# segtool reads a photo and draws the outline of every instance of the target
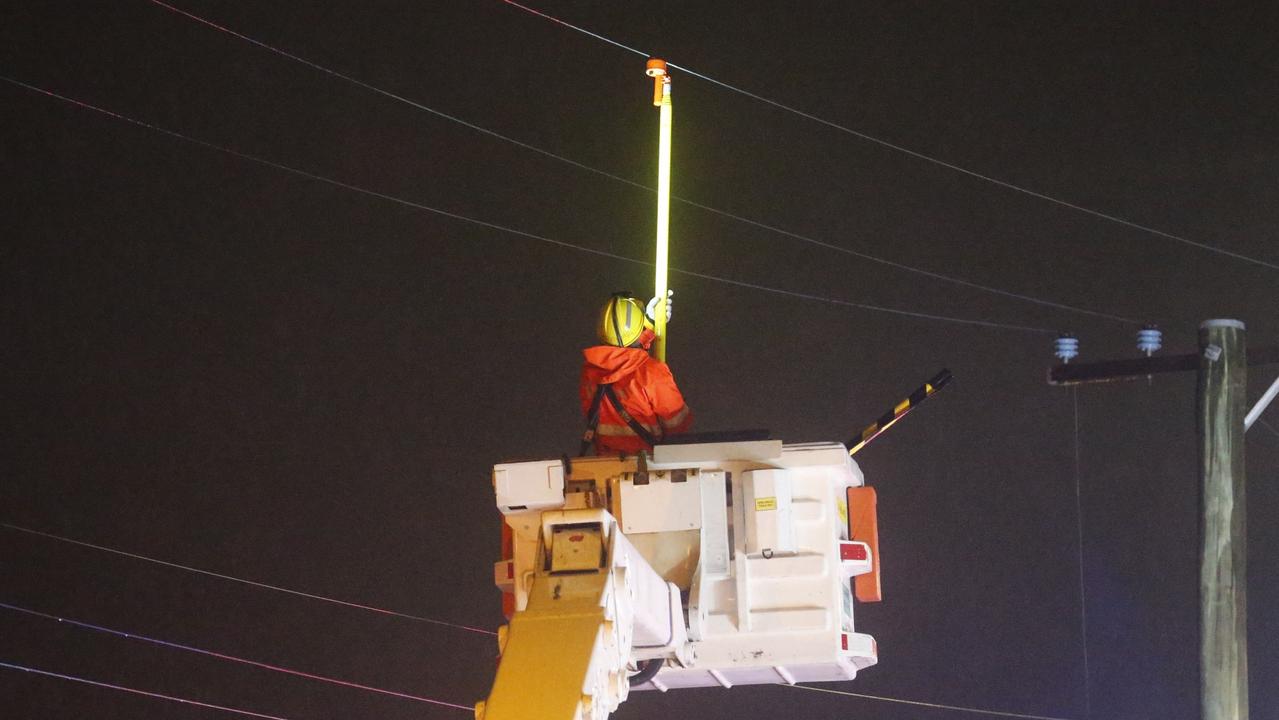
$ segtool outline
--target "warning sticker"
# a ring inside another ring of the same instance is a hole
[[[755,499],[755,511],[769,511],[777,509],[777,502],[776,497],[764,497]]]

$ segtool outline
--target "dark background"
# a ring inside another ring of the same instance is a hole
[[[0,82],[6,229],[1,253],[0,520],[240,577],[488,629],[502,621],[491,574],[500,529],[487,473],[498,460],[556,456],[576,445],[578,355],[610,290],[651,288],[650,269],[442,217],[261,166]],[[1279,77],[1273,3],[1213,11],[1190,3],[596,3],[538,0],[545,12],[782,103],[981,173],[1187,238],[1276,263]],[[857,457],[880,496],[886,601],[859,608],[858,629],[878,637],[882,662],[839,689],[914,700],[1083,720],[1085,708],[1072,390],[1046,386],[1053,335],[899,317],[677,276],[669,359],[703,430],[767,426],[786,441],[845,440],[943,365],[956,373],[954,385]],[[651,257],[654,196],[402,105],[140,0],[114,3],[6,3],[0,21],[0,74],[220,145],[462,215],[633,258]],[[846,135],[687,75],[675,75],[674,194],[863,253],[1062,303],[1162,324],[1168,354],[1194,351],[1197,322],[1214,316],[1244,319],[1252,345],[1279,343],[1275,272],[1029,197]],[[182,0],[181,8],[438,110],[619,176],[652,184],[657,124],[642,58],[492,0],[414,3],[244,3]],[[1077,391],[1092,718],[1198,718],[1195,380],[1192,374]],[[467,705],[487,694],[496,655],[492,638],[225,582],[0,528],[0,601],[248,658]],[[1137,326],[1033,305],[884,267],[674,203],[673,266],[829,298],[1078,333],[1086,360],[1133,356]],[[290,718],[461,718],[465,713],[253,669],[0,610],[0,660]],[[1279,580],[1276,574],[1279,438],[1275,420],[1248,433],[1252,717],[1279,718]],[[616,716],[961,718],[975,715],[773,687],[635,694]],[[0,668],[0,716],[18,718],[190,718],[228,715]],[[1255,400],[1279,367],[1254,370],[1248,396]]]

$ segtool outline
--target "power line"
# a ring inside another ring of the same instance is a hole
[[[604,36],[567,22],[543,12],[510,0],[502,0],[502,2],[539,17],[572,30],[586,35],[645,58],[653,57],[652,54],[636,49]],[[670,67],[678,67],[673,64],[668,62]]]
[[[1170,240],[1274,270],[1279,270],[1279,264],[1259,259],[1193,240],[1074,203],[969,169],[820,117],[668,61],[668,66],[730,91],[869,142],[992,184],[1101,219]],[[511,0],[500,0],[505,4],[646,58],[651,55]]]
[[[138,640],[162,646],[256,667],[272,671],[346,687],[472,712],[472,707],[405,693],[383,689],[292,669],[181,644],[158,639],[57,616],[1,602],[0,608],[104,633],[128,639]]]
[[[324,66],[159,0],[148,0],[152,4],[273,53],[364,89],[491,137],[591,173],[649,192],[656,192],[652,187],[538,147],[455,116]],[[710,213],[782,235],[797,240],[887,266],[973,289],[1057,309],[1133,324],[1141,324],[1141,321],[1113,314],[1082,308],[988,286],[924,269],[840,246],[674,195],[674,200]]]
[[[169,695],[122,686],[34,668],[2,661],[0,661],[0,667],[45,676],[52,677],[75,682],[154,698],[167,700],[193,706],[216,710],[268,720],[288,720],[278,716],[260,713]]]
[[[653,263],[610,252],[575,244],[444,210],[313,173],[186,135],[1,75],[0,80],[81,108],[100,113],[119,120],[245,160],[345,189],[471,224],[582,252],[635,264],[651,267]],[[919,312],[843,300],[771,287],[698,272],[671,267],[671,272],[729,285],[758,290],[774,294],[907,317],[975,326],[1044,334],[1056,334],[1053,330],[1043,328]]]
[[[1083,308],[1001,289],[938,273],[829,243],[782,228],[723,211],[700,203],[676,197],[675,199],[688,205],[750,225],[818,246],[898,269],[969,288],[1043,306],[1130,324],[1142,324],[1142,321],[1110,313]]]
[[[1077,516],[1077,532],[1079,575],[1080,608],[1081,612],[1080,620],[1085,698],[1085,719],[1091,718],[1091,686],[1087,624],[1087,598],[1085,578],[1085,563],[1081,468],[1079,418],[1078,387],[1072,387],[1073,423],[1073,464],[1075,484],[1075,493]]]
[[[969,713],[1014,718],[1025,720],[1072,720],[1067,718],[1008,712],[909,700],[859,693],[802,685],[786,685],[798,689],[880,701],[911,705],[915,706]]]
[[[329,603],[430,624],[450,627],[478,634],[495,635],[496,633],[479,628],[395,611],[333,598],[215,572],[154,558],[105,546],[82,541],[7,523],[0,523],[0,527],[41,537],[181,570],[279,592]]]

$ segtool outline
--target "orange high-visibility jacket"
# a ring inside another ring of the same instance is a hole
[[[666,364],[651,357],[646,350],[639,348],[624,348],[604,345],[587,348],[583,351],[585,357],[579,389],[582,411],[587,415],[600,383],[610,383],[626,411],[656,438],[688,431],[692,421],[692,415]],[[607,399],[602,399],[595,439],[596,452],[636,453],[649,447],[623,419]]]

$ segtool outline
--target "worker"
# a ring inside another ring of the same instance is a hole
[[[602,345],[586,348],[580,383],[581,408],[588,421],[579,455],[584,453],[593,444],[597,454],[612,453],[634,454],[646,450],[670,435],[686,432],[691,425],[692,416],[667,364],[650,356],[649,350],[656,337],[653,321],[659,298],[654,298],[646,306],[627,291],[613,294],[602,310],[598,332]],[[673,312],[669,294],[664,308],[668,322]]]

